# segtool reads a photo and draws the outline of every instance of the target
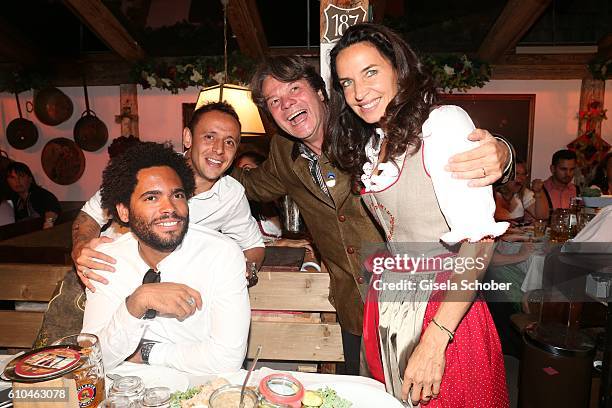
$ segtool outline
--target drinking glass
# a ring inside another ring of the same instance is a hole
[[[534,237],[537,238],[543,237],[545,234],[546,229],[547,225],[547,221],[542,219],[539,219],[534,221],[533,225],[534,229]]]
[[[555,209],[551,217],[550,234],[550,241],[554,243],[562,243],[568,240],[570,236],[570,217],[571,211],[568,209],[562,209],[558,208],[560,209]]]
[[[104,369],[102,359],[102,354],[99,339],[95,334],[81,333],[64,337],[55,341],[52,345],[71,345],[80,347],[79,351],[84,362],[80,368],[66,375],[65,378],[74,379],[76,383],[77,395],[80,407],[95,407],[99,405],[101,401],[105,399],[105,390]]]

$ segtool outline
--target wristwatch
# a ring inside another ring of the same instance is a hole
[[[140,351],[142,362],[148,365],[149,363],[149,358],[151,350],[156,343],[154,342],[146,342],[141,345]]]
[[[157,311],[153,309],[147,309],[143,315],[139,317],[140,319],[144,319],[146,320],[153,319],[156,317],[157,313]],[[125,300],[126,306],[127,308],[127,303],[129,299],[130,296],[127,296]],[[138,318],[137,316],[134,317],[136,317]]]

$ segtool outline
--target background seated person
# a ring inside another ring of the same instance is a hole
[[[55,195],[47,190],[37,185],[30,169],[26,164],[19,162],[11,162],[6,169],[6,181],[11,190],[10,198],[13,204],[15,221],[41,217],[45,220],[43,226],[44,229],[53,227],[55,221],[61,212],[61,206]]]
[[[553,154],[550,167],[551,175],[547,180],[543,181],[544,190],[549,206],[551,212],[558,208],[570,208],[572,198],[580,195],[579,188],[573,183],[575,170],[577,165],[577,157],[575,152],[565,149],[557,151]],[[535,183],[542,182],[538,178],[533,181],[532,187],[535,187]]]
[[[238,246],[230,239],[213,230],[195,225],[188,226],[189,214],[187,200],[194,192],[194,176],[184,158],[159,144],[149,142],[136,145],[110,162],[103,174],[101,193],[102,206],[112,214],[113,218],[129,226],[131,230],[113,242],[102,244],[99,248],[115,259],[118,273],[96,271],[108,280],[108,286],[95,282],[96,292],[88,291],[82,331],[96,334],[100,338],[105,368],[110,371],[125,360],[136,363],[167,366],[196,375],[204,375],[237,371],[245,358],[250,317],[250,306],[246,286],[244,257]]]
[[[495,219],[518,222],[531,222],[537,219],[548,219],[549,215],[548,201],[543,189],[543,182],[535,179],[532,185],[533,190],[528,188],[529,180],[529,172],[525,161],[519,161],[516,165],[515,179],[501,186],[496,189],[496,207]]]

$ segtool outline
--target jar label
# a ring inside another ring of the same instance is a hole
[[[79,402],[79,407],[82,408],[90,406],[94,401],[96,396],[97,390],[95,385],[90,383],[85,384],[81,385],[77,388],[77,394]]]

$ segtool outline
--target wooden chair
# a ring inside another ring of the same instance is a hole
[[[69,265],[41,264],[0,264],[0,300],[49,302],[57,286],[62,280],[66,273],[71,273],[73,267]],[[44,312],[32,312],[8,310],[0,310],[0,347],[11,348],[31,348],[36,338],[42,323]]]
[[[249,289],[252,315],[247,357],[253,358],[259,344],[263,346],[260,358],[266,360],[302,361],[335,363],[344,361],[340,325],[325,318],[331,313],[335,314],[335,310],[328,299],[330,277],[327,273],[313,272],[259,272],[259,281],[257,285]],[[306,312],[300,315],[293,312]]]

